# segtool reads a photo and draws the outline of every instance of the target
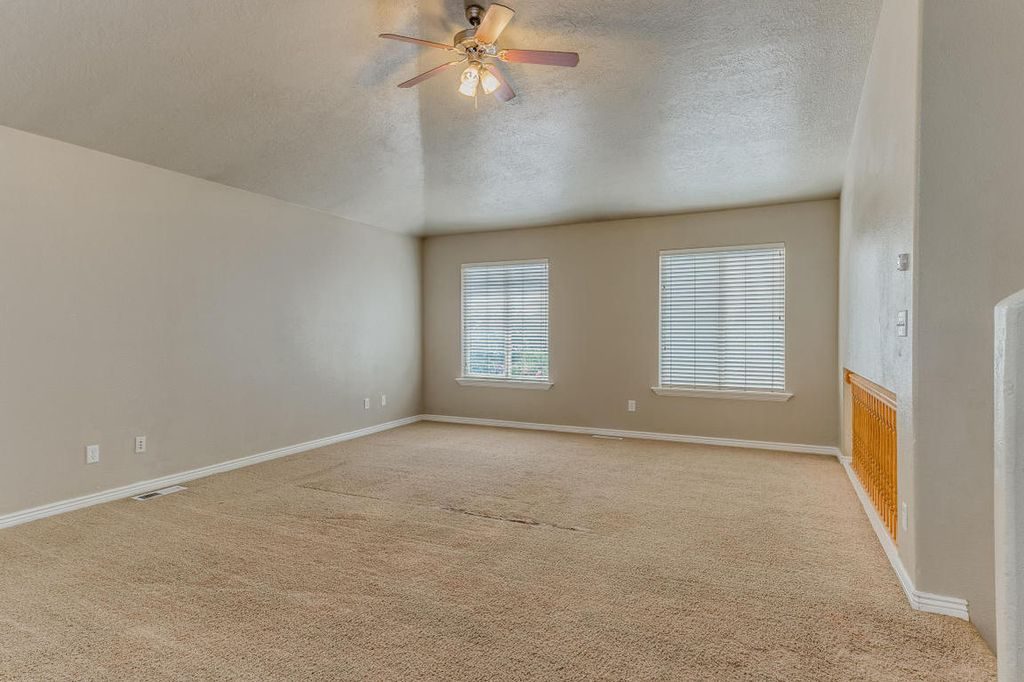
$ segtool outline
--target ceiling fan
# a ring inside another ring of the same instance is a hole
[[[488,60],[498,60],[510,63],[519,63],[574,67],[579,63],[579,54],[572,52],[509,49],[500,49],[496,42],[516,12],[510,8],[499,4],[491,4],[486,11],[481,6],[473,4],[467,7],[465,16],[472,27],[456,33],[451,45],[389,33],[380,34],[380,38],[406,42],[456,53],[459,57],[397,85],[401,88],[409,88],[461,64],[468,63],[461,76],[459,93],[474,98],[481,86],[485,94],[493,94],[499,101],[507,102],[516,96],[503,74],[498,64]]]

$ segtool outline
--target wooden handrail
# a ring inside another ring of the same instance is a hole
[[[848,369],[844,369],[844,377],[846,382],[850,384],[859,386],[887,404],[894,409],[896,409],[896,394],[893,392],[855,373]]]

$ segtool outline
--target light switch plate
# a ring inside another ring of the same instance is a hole
[[[909,270],[909,253],[902,253],[897,255],[897,271],[905,271]]]
[[[100,450],[99,445],[87,445],[86,448],[86,464],[94,464],[99,462],[100,458]]]

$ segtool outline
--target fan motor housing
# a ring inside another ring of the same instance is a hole
[[[466,47],[469,45],[475,45],[476,43],[475,37],[477,30],[476,28],[470,28],[456,33],[453,39],[453,45],[457,47],[460,46]]]
[[[472,58],[495,57],[498,53],[498,48],[494,45],[482,45],[475,39],[477,28],[470,28],[455,34],[453,41],[453,46],[460,49],[460,51]]]

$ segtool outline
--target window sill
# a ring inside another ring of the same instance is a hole
[[[699,389],[661,386],[654,386],[650,389],[656,394],[660,396],[744,400],[782,402],[788,401],[794,394],[785,392]]]
[[[467,386],[474,386],[536,390],[549,390],[554,384],[549,381],[515,380],[492,379],[472,377],[457,377],[456,380],[460,385]]]

